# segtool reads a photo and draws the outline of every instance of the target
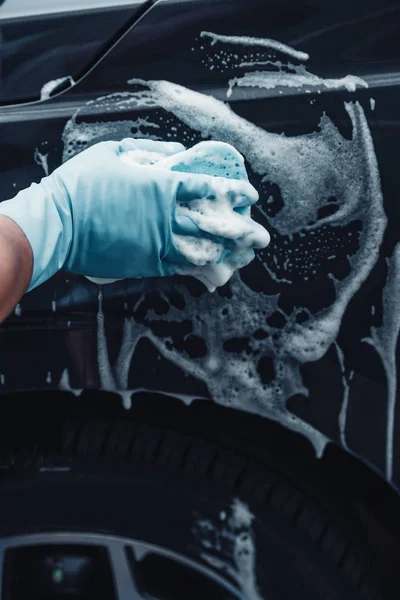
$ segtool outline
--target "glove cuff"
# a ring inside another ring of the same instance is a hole
[[[42,179],[39,184],[34,183],[28,188],[19,192],[13,199],[0,203],[0,215],[8,216],[21,228],[29,242],[33,253],[33,271],[31,281],[27,291],[31,290],[48,279],[63,267],[72,242],[72,220],[69,196],[65,188],[53,174]]]

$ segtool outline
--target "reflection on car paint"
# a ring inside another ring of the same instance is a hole
[[[286,409],[287,399],[296,394],[308,395],[300,370],[302,364],[319,360],[336,341],[343,316],[352,298],[369,275],[377,260],[387,220],[385,215],[375,152],[364,109],[359,101],[343,103],[351,125],[351,138],[344,136],[326,114],[322,114],[318,129],[311,133],[291,137],[269,132],[236,114],[227,103],[167,81],[131,80],[133,91],[109,95],[91,102],[71,118],[64,129],[64,159],[105,138],[119,139],[131,135],[159,139],[176,140],[190,145],[202,139],[213,139],[230,143],[244,155],[249,166],[250,180],[261,193],[253,214],[272,232],[271,248],[259,252],[253,267],[269,275],[280,287],[278,293],[258,292],[244,274],[233,278],[227,298],[218,294],[193,297],[184,284],[177,287],[185,302],[185,310],[170,305],[167,315],[148,314],[147,326],[126,319],[118,369],[125,376],[110,380],[108,367],[100,364],[107,357],[101,301],[98,331],[105,340],[99,344],[99,367],[103,374],[104,385],[125,386],[133,353],[140,338],[148,338],[163,356],[207,384],[211,397],[215,402],[264,416],[308,437],[320,457],[328,440],[323,434]],[[271,66],[274,78],[282,77],[280,85],[288,85],[288,71],[312,79],[314,94],[326,88],[355,90],[357,85],[366,86],[364,81],[350,76],[339,80],[323,80],[290,61],[307,59],[298,51],[268,40],[224,36],[203,32],[200,50],[217,52],[219,45],[227,45],[224,61],[229,55],[240,64],[252,63],[269,68],[236,78],[242,87],[271,85]],[[152,324],[162,319],[171,322],[191,321],[193,333],[206,341],[207,356],[193,358],[174,347],[173,340],[161,339],[152,329]],[[293,306],[291,310],[281,308],[281,297],[290,293],[291,283],[300,281],[306,286],[313,282],[332,288],[334,297],[327,307]],[[114,113],[151,109],[148,116],[135,119],[105,122],[85,122],[81,117],[83,112],[91,115],[105,112],[106,107]],[[345,445],[346,416],[352,375],[345,373],[345,358],[337,346],[343,381],[343,406],[339,416],[340,438]],[[225,351],[229,341],[247,339],[247,347],[237,352]],[[270,189],[271,182],[280,188],[280,203],[276,209]],[[261,372],[266,360],[271,365],[269,380]],[[392,361],[386,361],[389,377],[395,378]],[[388,417],[388,444],[393,445]]]

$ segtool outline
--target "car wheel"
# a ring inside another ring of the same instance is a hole
[[[66,423],[58,452],[15,455],[12,464],[3,465],[0,501],[0,535],[5,549],[19,545],[29,546],[29,535],[34,543],[60,539],[80,544],[79,540],[97,540],[100,546],[106,547],[115,542],[122,548],[131,548],[130,555],[125,557],[135,583],[137,598],[184,599],[190,595],[191,600],[242,598],[249,600],[356,600],[380,598],[373,581],[373,566],[369,551],[350,524],[339,523],[329,511],[279,473],[266,466],[200,439],[181,433],[123,421],[93,420],[75,420]]]

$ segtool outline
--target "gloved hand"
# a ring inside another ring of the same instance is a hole
[[[191,218],[201,231],[199,236],[173,234],[173,241],[180,252],[188,259],[188,264],[175,267],[178,273],[191,275],[203,282],[210,292],[223,285],[230,279],[234,272],[250,263],[255,257],[254,249],[264,248],[270,243],[270,236],[266,229],[252,219],[251,210],[252,201],[248,198],[230,196],[231,179],[249,182],[243,156],[232,145],[219,141],[211,140],[198,143],[188,150],[166,157],[159,157],[134,150],[121,154],[121,160],[134,166],[138,164],[153,164],[158,168],[164,168],[176,171],[204,174],[213,176],[219,193],[212,197],[200,197],[189,202],[177,202],[177,216],[186,216]]]
[[[0,214],[10,216],[24,232],[32,248],[34,260],[33,273],[28,291],[44,282],[60,269],[79,274],[103,278],[121,278],[172,275],[188,262],[174,245],[173,234],[200,236],[199,228],[190,217],[176,214],[176,204],[217,194],[215,177],[142,165],[133,167],[120,160],[121,153],[137,149],[166,156],[185,150],[181,144],[127,138],[121,142],[100,142],[69,160],[40,182],[18,193],[16,197],[0,204]],[[229,191],[237,206],[252,204],[259,198],[256,190],[246,181],[230,180]]]

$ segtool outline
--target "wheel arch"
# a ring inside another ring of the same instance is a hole
[[[33,466],[42,449],[60,451],[68,442],[65,436],[67,423],[80,422],[92,426],[97,421],[105,422],[124,421],[159,429],[172,431],[202,438],[225,450],[228,463],[231,454],[243,456],[247,459],[260,462],[283,474],[325,506],[345,525],[351,523],[370,546],[374,548],[381,564],[382,579],[389,590],[400,568],[400,524],[397,516],[400,511],[400,492],[390,485],[367,463],[334,443],[329,443],[321,459],[316,458],[314,450],[308,440],[267,419],[219,406],[210,401],[195,401],[189,407],[178,399],[145,392],[135,394],[131,410],[126,411],[116,394],[87,389],[78,398],[68,391],[37,391],[2,394],[0,428],[0,463],[7,462],[17,467],[19,460],[31,461]],[[233,477],[240,477],[240,473],[234,473]]]

